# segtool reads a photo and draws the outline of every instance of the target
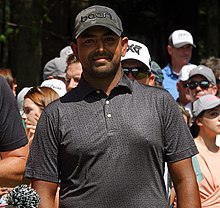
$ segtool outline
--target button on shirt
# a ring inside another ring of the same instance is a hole
[[[25,175],[30,178],[36,178],[49,181],[61,183],[59,207],[64,208],[70,207],[79,208],[108,208],[163,207],[167,206],[165,187],[163,177],[165,161],[173,162],[193,156],[197,151],[193,140],[176,103],[168,92],[159,88],[142,85],[129,79],[124,74],[121,80],[108,96],[103,91],[99,93],[82,78],[78,86],[61,98],[46,107],[40,118],[30,152]],[[40,155],[39,150],[43,151]]]

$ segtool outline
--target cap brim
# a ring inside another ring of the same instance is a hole
[[[184,46],[189,44],[190,45],[191,45],[196,48],[196,45],[188,42],[183,42],[173,45],[173,47],[178,48],[180,48]]]
[[[218,102],[213,103],[206,107],[203,107],[205,108],[199,111],[195,114],[194,113],[194,117],[197,117],[198,116],[204,111],[212,109],[220,105],[220,101]]]
[[[66,78],[66,73],[61,74],[57,75],[57,77],[62,78]]]
[[[105,23],[99,23],[92,25],[90,24],[86,26],[84,26],[80,31],[79,29],[78,33],[75,33],[75,39],[76,39],[86,30],[92,27],[98,26],[102,26],[107,28],[113,31],[116,35],[121,36],[123,32],[120,30],[114,27],[112,27],[112,26]]]

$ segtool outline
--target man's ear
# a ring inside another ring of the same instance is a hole
[[[177,91],[179,92],[180,87],[180,83],[178,81],[176,84]]]
[[[77,59],[79,60],[78,53],[78,49],[76,41],[72,42],[70,46],[71,46],[73,52]]]
[[[167,45],[167,51],[170,56],[172,52],[172,47],[169,45]]]
[[[152,74],[151,74],[148,79],[149,83],[148,83],[150,86],[154,86],[155,84],[155,76]]]
[[[128,43],[128,38],[127,37],[123,37],[122,40],[122,49],[121,56],[123,56],[124,57],[127,51]]]

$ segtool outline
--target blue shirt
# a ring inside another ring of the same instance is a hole
[[[170,62],[168,65],[167,63],[167,66],[162,69],[163,74],[164,78],[163,81],[163,85],[164,89],[166,89],[172,96],[175,100],[179,97],[179,93],[178,93],[176,85],[178,80],[178,75],[174,73],[173,72],[171,68]]]

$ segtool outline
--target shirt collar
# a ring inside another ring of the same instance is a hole
[[[170,63],[169,63],[167,68],[168,70],[167,71],[167,75],[171,77],[175,77],[173,78],[178,79],[179,75],[175,73],[172,71],[172,67]]]
[[[72,92],[76,92],[78,96],[78,99],[82,100],[83,99],[88,95],[93,92],[99,90],[92,87],[82,76],[79,83],[75,89],[76,90],[72,90]],[[114,89],[114,90],[118,89],[122,90],[122,89],[126,90],[123,92],[127,92],[131,93],[133,90],[133,81],[131,80],[123,73],[123,74],[120,80],[117,85]]]

